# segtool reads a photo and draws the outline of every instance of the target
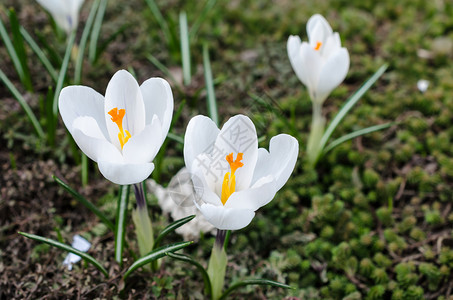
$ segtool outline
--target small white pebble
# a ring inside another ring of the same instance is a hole
[[[428,90],[429,85],[429,81],[424,79],[420,79],[417,83],[417,87],[422,93],[426,92],[427,88]]]
[[[75,235],[73,238],[73,241],[71,246],[76,249],[83,252],[87,252],[91,246],[91,243],[90,243],[85,239],[79,235]],[[76,263],[81,260],[81,257],[72,253],[69,253],[63,262],[63,265],[67,266],[68,270],[72,270],[72,264]]]

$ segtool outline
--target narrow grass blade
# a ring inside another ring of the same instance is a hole
[[[168,44],[170,46],[173,42],[172,35],[169,28],[168,24],[162,14],[155,1],[153,0],[145,0],[159,25],[161,29]]]
[[[152,251],[148,254],[139,259],[132,264],[126,272],[123,277],[125,281],[129,275],[136,270],[141,267],[145,265],[166,255],[167,253],[176,251],[186,247],[192,244],[194,242],[190,241],[188,242],[180,242],[173,244],[164,246],[159,248]]]
[[[4,82],[5,86],[9,89],[12,94],[16,99],[24,110],[28,118],[32,124],[39,138],[43,139],[45,138],[45,134],[38,120],[30,107],[24,98],[9,79],[7,77],[0,68],[0,80]]]
[[[177,89],[181,92],[181,89],[178,82],[171,73],[169,69],[164,65],[155,57],[153,55],[149,54],[147,57],[149,61],[155,65],[161,72],[175,84]]]
[[[108,273],[106,269],[104,268],[100,262],[99,262],[94,258],[88,254],[84,252],[78,250],[70,246],[56,241],[51,239],[42,237],[37,235],[21,232],[18,233],[22,235],[33,240],[34,240],[51,245],[60,249],[66,251],[73,253],[81,257],[87,261],[100,270],[105,276],[106,277],[108,277]]]
[[[270,285],[270,286],[282,288],[291,289],[291,286],[285,284],[270,280],[262,279],[251,279],[249,280],[244,280],[231,285],[222,295],[219,299],[219,300],[226,299],[227,296],[233,291],[238,288],[249,285]]]
[[[12,7],[9,11],[10,27],[13,38],[13,45],[20,61],[22,67],[23,73],[23,78],[21,78],[23,84],[28,91],[33,91],[33,87],[32,83],[29,69],[27,63],[27,56],[24,43],[24,40],[20,32],[20,24],[14,9]]]
[[[61,66],[62,62],[62,58],[59,52],[58,52],[54,49],[53,44],[49,44],[48,40],[47,39],[44,35],[44,34],[39,31],[35,31],[34,33],[37,37],[39,42],[43,49],[47,51],[48,56],[47,56],[53,65],[57,66]]]
[[[188,31],[187,16],[185,12],[180,12],[179,16],[180,34],[181,49],[182,57],[182,63],[183,73],[184,85],[189,85],[191,81],[191,71],[190,50],[189,35]]]
[[[177,142],[181,144],[184,144],[184,138],[180,136],[173,133],[169,132],[167,136],[168,138]]]
[[[73,48],[76,35],[76,31],[73,31],[70,36],[68,40],[67,46],[64,58],[60,69],[54,96],[52,109],[53,107],[53,113],[56,118],[58,114],[58,101],[59,95],[63,86],[66,75],[68,68],[69,61],[71,54],[72,48]]]
[[[94,63],[97,57],[97,48],[98,40],[106,8],[108,1],[106,0],[101,0],[96,16],[95,23],[94,21],[93,29],[91,32],[89,48],[89,62]]]
[[[208,108],[209,116],[218,127],[219,122],[217,106],[214,88],[212,73],[208,49],[208,46],[205,44],[203,47],[203,61],[205,80],[206,84]]]
[[[83,56],[85,51],[86,45],[90,31],[94,21],[96,13],[100,3],[100,0],[95,0],[93,3],[83,31],[82,36],[80,40],[75,67],[74,76],[74,84],[80,84],[81,80],[81,76],[83,61]]]
[[[291,134],[296,137],[299,137],[299,132],[295,127],[283,113],[283,112],[277,103],[270,103],[261,97],[255,94],[249,93],[249,96],[260,105],[272,113],[278,118],[285,124],[287,128],[291,130]],[[273,101],[272,98],[271,101]]]
[[[126,224],[127,212],[128,201],[129,197],[130,187],[129,185],[121,185],[119,191],[119,195],[117,205],[116,223],[115,230],[115,259],[121,267],[122,263],[122,255],[123,253]]]
[[[83,186],[87,186],[88,182],[88,177],[89,161],[87,156],[83,153],[81,155],[81,178],[82,184]]]
[[[154,249],[158,247],[162,239],[168,234],[173,231],[192,220],[195,216],[196,215],[193,215],[177,220],[170,224],[161,231],[157,237],[154,243],[153,249],[154,247]]]
[[[390,127],[394,125],[396,123],[392,122],[373,126],[358,130],[351,133],[345,135],[337,139],[332,142],[326,147],[324,149],[322,153],[322,155],[324,155],[336,147],[344,142],[355,138],[366,134],[385,129]]]
[[[199,263],[191,257],[188,255],[168,252],[166,255],[174,259],[176,259],[193,265],[199,270],[202,275],[207,293],[205,294],[210,295],[212,292],[211,282],[208,274],[205,268]]]
[[[358,101],[383,74],[387,68],[387,65],[383,65],[354,93],[346,102],[331,122],[325,132],[321,139],[320,144],[320,149],[324,148],[331,135],[337,126],[345,116],[348,112]]]
[[[49,86],[48,89],[45,99],[44,107],[45,107],[46,124],[46,128],[48,143],[51,147],[55,146],[56,133],[56,129],[58,120],[53,114],[52,107],[53,102],[54,94],[52,86]]]
[[[54,82],[57,82],[58,75],[55,69],[52,65],[48,59],[45,54],[38,45],[29,34],[24,27],[20,27],[20,31],[23,37],[28,44],[37,56],[50,75]]]
[[[100,218],[100,219],[107,227],[113,231],[115,230],[115,226],[113,224],[96,206],[81,195],[78,193],[68,185],[61,180],[61,179],[54,175],[53,177],[56,182],[73,196],[79,202]]]
[[[218,0],[207,0],[205,5],[202,11],[199,16],[194,23],[189,33],[189,37],[191,40],[195,39],[196,36],[200,27],[206,18],[208,12],[213,8],[217,1]]]
[[[100,54],[104,52],[107,48],[109,44],[113,41],[127,29],[130,25],[131,24],[123,24],[121,27],[108,37],[105,41],[101,43],[97,50],[96,55],[96,60],[99,58]]]
[[[20,59],[17,53],[3,23],[0,17],[0,35],[3,41],[7,51],[19,76],[19,77],[22,83],[23,82],[25,75]]]

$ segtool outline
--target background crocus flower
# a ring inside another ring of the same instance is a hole
[[[350,62],[348,50],[341,46],[341,41],[338,33],[334,32],[323,16],[316,14],[309,19],[307,26],[308,42],[301,42],[300,36],[290,36],[287,43],[287,49],[289,58],[292,66],[297,76],[308,89],[312,101],[319,103],[323,103],[332,90],[340,84],[344,79],[348,71]]]
[[[68,34],[77,27],[78,23],[78,18],[79,12],[84,0],[35,0],[50,13],[57,24],[61,28],[67,32]]]
[[[155,167],[152,161],[160,148],[168,132],[173,112],[173,96],[169,84],[161,78],[152,78],[147,80],[140,86],[131,74],[124,70],[120,70],[114,75],[107,86],[105,98],[91,88],[83,86],[69,86],[62,90],[59,99],[59,108],[64,123],[79,147],[88,157],[97,162],[100,172],[109,180],[117,184],[125,185],[141,182],[149,176]]]
[[[270,202],[278,191],[286,182],[293,170],[298,156],[298,143],[296,139],[286,134],[281,134],[272,138],[270,142],[270,152],[262,148],[258,149],[258,144],[255,126],[249,118],[243,115],[238,115],[229,119],[220,131],[211,119],[203,116],[197,116],[191,119],[188,125],[185,136],[184,153],[185,164],[197,185],[203,187],[195,189],[200,201],[195,202],[197,206],[207,220],[219,230],[233,230],[240,229],[248,225],[254,217],[256,210]]]

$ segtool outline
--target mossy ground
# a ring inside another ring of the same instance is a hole
[[[228,249],[229,259],[226,283],[248,277],[278,280],[294,286],[293,290],[249,286],[234,294],[234,298],[265,299],[427,299],[451,299],[453,294],[453,210],[453,148],[451,144],[453,128],[453,4],[448,1],[403,0],[297,1],[219,1],[209,12],[191,46],[194,75],[191,85],[174,90],[175,108],[187,101],[172,132],[182,136],[189,118],[197,114],[207,114],[202,65],[202,44],[209,45],[220,117],[223,122],[236,113],[244,113],[253,119],[266,148],[271,137],[282,132],[296,135],[302,148],[292,177],[271,203],[260,210],[250,226],[234,233]],[[113,217],[116,188],[101,177],[95,165],[91,164],[89,186],[80,187],[79,165],[71,154],[67,136],[61,121],[57,131],[58,143],[54,149],[37,139],[21,108],[4,86],[0,85],[1,178],[0,223],[0,299],[39,298],[202,298],[203,285],[200,274],[190,267],[165,258],[160,272],[138,272],[124,285],[119,276],[121,269],[113,263],[113,235],[88,211],[76,203],[53,182],[53,173],[64,179]],[[311,104],[306,91],[293,72],[286,54],[286,39],[294,33],[306,39],[305,24],[313,13],[322,13],[339,34],[351,57],[351,67],[345,82],[332,93],[323,108],[329,121],[349,96],[385,62],[389,69],[337,128],[334,138],[358,129],[390,121],[397,121],[396,126],[345,143],[332,151],[312,171],[305,162],[305,148],[311,117]],[[123,26],[127,27],[109,45],[95,65],[84,64],[82,83],[102,93],[115,70],[132,68],[139,82],[150,77],[163,75],[146,57],[151,53],[176,74],[181,73],[179,48],[166,42],[145,1],[111,1],[108,5],[101,34],[101,42]],[[93,244],[90,253],[105,263],[113,278],[106,281],[93,266],[78,263],[70,273],[61,266],[64,253],[18,236],[17,230],[54,238],[60,233],[68,243],[76,232],[87,236]],[[8,0],[0,4],[2,20],[7,23],[4,8],[15,7],[22,25],[31,32],[38,30],[52,42],[56,42],[46,15],[36,3]],[[157,1],[172,30],[178,33],[179,10],[186,10],[190,27],[204,6],[198,1]],[[44,115],[40,103],[52,82],[35,58],[29,60],[35,93],[23,93],[38,116]],[[181,144],[170,140],[158,172],[152,175],[164,185],[183,165]],[[186,251],[206,264],[213,240],[208,234]],[[20,83],[3,44],[0,48],[1,68],[16,85]],[[161,214],[156,201],[151,199],[150,208],[156,227],[162,228],[170,221]],[[430,80],[428,90],[421,94],[416,85],[419,79]],[[87,0],[80,15],[82,28],[92,2]],[[252,93],[268,101],[267,106],[252,99]],[[134,243],[133,229],[130,221],[128,239]]]

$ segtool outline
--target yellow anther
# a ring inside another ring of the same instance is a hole
[[[318,41],[317,40],[316,47],[315,45],[314,50],[319,51],[322,45],[322,42]]]
[[[131,135],[127,130],[123,130],[122,121],[125,115],[125,109],[112,108],[108,113],[111,117],[112,122],[116,123],[119,129],[118,138],[122,149],[131,136]]]
[[[231,194],[235,192],[236,183],[235,176],[235,172],[236,170],[244,165],[241,161],[243,158],[243,153],[238,153],[236,160],[233,160],[233,153],[231,153],[225,157],[230,166],[231,172],[227,172],[224,177],[223,183],[222,184],[221,201],[224,206]]]

